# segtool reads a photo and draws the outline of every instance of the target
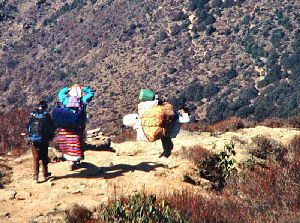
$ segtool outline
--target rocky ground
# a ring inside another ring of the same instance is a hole
[[[237,164],[250,157],[248,150],[252,142],[252,138],[258,135],[263,135],[274,139],[286,146],[294,136],[300,134],[300,130],[284,128],[271,128],[259,126],[254,128],[241,129],[235,132],[229,132],[213,136],[209,132],[193,133],[182,131],[174,141],[174,148],[171,158],[159,158],[162,148],[160,141],[151,143],[145,142],[129,141],[118,144],[112,142],[110,146],[90,146],[85,153],[85,157],[80,168],[74,171],[69,171],[67,162],[60,161],[49,163],[49,170],[53,175],[47,182],[35,183],[32,179],[32,157],[30,152],[16,159],[4,157],[0,157],[0,161],[12,167],[12,182],[0,190],[0,222],[14,223],[19,222],[63,222],[64,211],[75,203],[91,208],[109,200],[124,195],[129,195],[142,190],[147,193],[162,194],[184,189],[189,187],[200,193],[207,194],[208,181],[200,178],[198,187],[184,181],[184,176],[189,175],[195,177],[197,169],[193,162],[187,159],[182,152],[182,147],[191,147],[197,145],[216,152],[222,149],[227,142],[234,141],[235,147]],[[90,144],[98,144],[91,140]]]

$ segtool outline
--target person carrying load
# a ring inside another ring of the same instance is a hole
[[[65,87],[60,90],[58,94],[58,97],[62,107],[58,107],[52,110],[52,115],[55,125],[60,128],[59,133],[58,139],[59,148],[62,152],[64,157],[69,163],[69,169],[73,170],[80,164],[80,160],[84,159],[83,143],[83,135],[85,130],[87,117],[86,112],[86,107],[92,99],[94,95],[94,91],[89,87],[82,87],[78,84],[74,84],[73,86],[69,87]]]
[[[160,139],[162,142],[163,151],[160,157],[164,156],[168,158],[171,154],[171,150],[173,149],[173,144],[171,138],[175,138],[179,132],[182,123],[186,123],[190,121],[187,109],[183,108],[179,110],[174,112],[173,107],[170,103],[161,101],[156,99],[149,101],[144,101],[148,103],[141,102],[138,107],[138,114],[129,114],[124,116],[123,121],[123,125],[131,127],[137,131],[137,140],[154,142]],[[144,108],[148,106],[147,110]]]

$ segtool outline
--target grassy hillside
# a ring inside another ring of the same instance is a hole
[[[5,112],[17,107],[31,107],[41,99],[47,100],[53,107],[57,99],[57,94],[60,88],[75,83],[92,87],[96,91],[94,99],[88,109],[90,122],[88,127],[101,127],[105,133],[110,134],[119,131],[124,114],[136,112],[140,88],[147,88],[156,92],[163,98],[172,102],[176,108],[184,103],[190,108],[195,119],[213,123],[234,116],[253,119],[259,121],[271,116],[285,118],[299,114],[300,91],[299,86],[299,4],[293,0],[278,1],[238,0],[183,0],[179,1],[163,0],[152,1],[118,0],[47,0],[24,1],[7,0],[0,3],[0,91],[2,98],[0,102],[1,110]]]

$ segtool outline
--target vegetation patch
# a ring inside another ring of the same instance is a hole
[[[24,153],[27,149],[27,139],[26,137],[27,133],[26,124],[28,120],[29,114],[28,110],[17,109],[3,114],[0,114],[0,123],[2,123],[0,126],[0,155],[5,155],[7,152],[12,151],[12,155],[16,156],[24,154]]]
[[[66,218],[68,222],[74,223],[77,222],[187,222],[182,217],[179,212],[169,206],[169,204],[164,200],[158,200],[155,195],[146,195],[142,193],[138,193],[128,197],[124,197],[118,200],[111,201],[106,204],[101,205],[94,211],[93,215],[98,217],[92,218],[92,212],[82,206],[74,205],[72,209],[68,210]]]
[[[12,168],[7,165],[5,161],[0,159],[0,189],[3,189],[5,185],[9,184],[10,183],[11,183]]]

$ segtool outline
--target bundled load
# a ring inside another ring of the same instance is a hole
[[[139,98],[141,101],[151,101],[155,99],[155,93],[150,90],[145,89],[141,89],[140,93]]]
[[[52,111],[52,116],[54,123],[57,127],[64,128],[82,128],[85,126],[86,120],[86,114],[84,110],[82,109],[81,109],[76,112],[75,113],[72,109],[66,108],[54,108]]]
[[[172,123],[175,119],[175,113],[174,113],[172,105],[169,103],[165,102],[161,105],[157,105],[153,106],[143,113],[141,117],[141,126],[145,135],[150,142],[153,142],[165,136],[168,136],[171,130],[171,127]]]

